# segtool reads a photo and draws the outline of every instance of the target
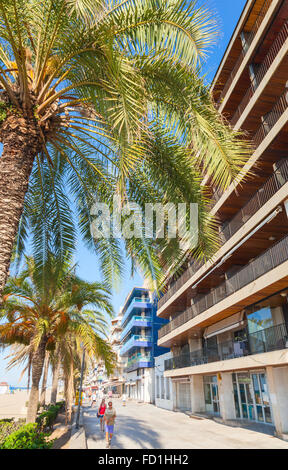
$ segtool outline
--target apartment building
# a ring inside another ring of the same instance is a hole
[[[158,316],[170,321],[159,330],[158,346],[171,348],[174,357],[165,361],[165,377],[171,377],[175,399],[174,409],[219,416],[226,422],[233,420],[249,420],[272,426],[278,436],[285,438],[288,432],[288,256],[288,61],[288,0],[248,0],[245,6],[213,81],[212,91],[217,107],[235,129],[242,129],[250,136],[253,147],[252,154],[245,167],[245,172],[253,172],[253,177],[246,178],[239,184],[235,182],[224,192],[214,187],[210,212],[218,218],[221,246],[210,262],[200,263],[190,260],[180,276],[168,279],[165,292],[158,304]]]
[[[116,355],[117,359],[117,366],[113,372],[109,377],[109,382],[104,385],[113,392],[113,395],[122,395],[124,392],[124,386],[125,382],[123,376],[123,372],[126,365],[126,362],[124,358],[120,356],[121,344],[120,338],[122,330],[121,324],[122,318],[122,308],[119,313],[116,317],[111,320],[111,328],[110,332],[109,341]]]
[[[127,364],[124,370],[125,386],[125,390],[128,397],[149,403],[154,403],[155,397],[154,358],[166,352],[166,350],[157,346],[158,328],[168,321],[164,319],[158,319],[156,314],[157,308],[157,300],[148,289],[144,288],[134,287],[127,297],[122,312],[122,319],[121,324],[122,332],[120,336],[121,346],[120,353],[120,357],[125,358]]]
[[[101,363],[96,364],[93,368],[89,370],[84,379],[84,389],[88,396],[91,396],[92,392],[96,392],[97,395],[103,388],[103,384],[107,383],[108,382],[108,378],[106,372],[105,366],[103,362],[99,362]]]

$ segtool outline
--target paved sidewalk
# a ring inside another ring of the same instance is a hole
[[[233,449],[288,449],[288,443],[269,435],[242,428],[226,426],[207,419],[194,419],[182,413],[178,413],[158,408],[153,405],[128,401],[126,407],[122,406],[121,400],[113,398],[113,405],[116,410],[117,416],[115,426],[115,433],[112,439],[111,449]],[[105,433],[101,432],[96,407],[91,409],[87,404],[84,408],[83,417],[88,449],[105,449]]]

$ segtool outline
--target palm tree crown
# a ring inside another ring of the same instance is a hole
[[[165,199],[197,202],[201,205],[202,241],[201,252],[214,238],[210,220],[207,216],[205,193],[201,187],[201,171],[208,173],[213,183],[224,186],[239,175],[248,153],[247,145],[223,120],[215,109],[208,89],[199,77],[198,68],[216,37],[215,13],[188,0],[49,0],[42,2],[35,0],[14,0],[0,3],[0,83],[1,89],[0,110],[0,137],[5,147],[0,162],[0,234],[4,234],[0,246],[0,292],[6,282],[14,239],[18,230],[17,250],[21,249],[31,227],[43,261],[50,248],[63,254],[75,248],[75,231],[68,194],[76,200],[81,230],[87,242],[93,244],[90,227],[91,199],[96,196],[101,200],[110,200],[112,193],[120,194],[121,198],[150,197],[150,202]],[[151,246],[132,240],[125,249],[148,270],[156,260]],[[107,267],[107,258],[113,259],[114,266],[109,271],[120,272],[122,267],[115,240],[94,243],[96,250],[105,256],[102,265]],[[30,190],[26,195],[30,179]]]

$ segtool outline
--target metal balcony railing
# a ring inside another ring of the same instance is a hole
[[[259,13],[251,31],[245,39],[245,44],[235,65],[229,76],[229,77],[217,101],[217,104],[219,107],[226,94],[243,61],[255,36],[273,0],[266,0],[263,5]]]
[[[137,326],[137,322],[152,322],[152,317],[148,316],[133,316],[123,331],[121,333],[120,338],[121,342],[129,332],[133,327],[133,326]]]
[[[261,353],[288,348],[288,325],[285,323],[260,330],[254,333],[249,334],[246,330],[246,334],[242,341],[233,341],[223,342],[212,348],[205,347],[205,348],[187,354],[176,356],[165,361],[165,370],[171,370],[181,368],[188,367],[220,361],[237,358]]]
[[[228,224],[222,225],[219,231],[222,242],[223,244],[229,239],[270,199],[275,195],[288,180],[288,159],[282,162],[274,173],[268,179],[256,193],[231,220]]]
[[[281,117],[288,107],[288,94],[286,90],[280,97],[269,113],[265,117],[265,118],[254,135],[251,140],[253,145],[256,150],[273,128],[274,126]],[[211,199],[211,208],[215,205],[222,196],[224,194],[224,190],[217,188],[214,193]]]
[[[147,355],[140,353],[133,355],[132,357],[128,359],[127,364],[124,370],[124,372],[128,372],[134,370],[140,362],[141,363],[148,363],[152,361],[152,357],[151,354],[145,354]]]
[[[279,167],[256,193],[232,219],[229,223],[222,224],[219,230],[221,245],[223,245],[259,210],[269,199],[273,197],[276,193],[288,180],[288,160],[283,160]],[[158,303],[159,308],[167,302],[172,296],[176,292],[190,279],[205,262],[197,263],[192,264],[163,296]],[[276,120],[276,115],[273,111],[273,115]]]
[[[254,78],[244,97],[238,107],[230,122],[232,126],[235,126],[238,120],[259,86],[261,83],[267,72],[276,58],[278,54],[285,42],[288,37],[288,19],[284,24],[281,29],[269,50],[266,56]]]
[[[194,260],[191,264],[176,281],[173,282],[170,287],[164,295],[159,299],[158,304],[158,308],[159,308],[165,304],[190,278],[190,277],[196,273],[198,269],[204,265],[206,263],[203,261],[201,262]]]
[[[185,323],[234,293],[284,262],[288,260],[288,236],[286,236],[255,259],[249,264],[243,267],[228,280],[219,285],[218,287],[213,289],[208,293],[203,295],[190,307],[158,331],[158,338],[161,338]]]
[[[264,139],[269,133],[280,118],[287,109],[288,105],[288,95],[286,90],[280,97],[269,113],[265,117],[265,121],[261,124],[259,128],[253,137],[252,141],[256,148],[261,144]]]
[[[127,342],[125,342],[121,349],[120,354],[120,355],[124,355],[127,351],[133,347],[135,342],[142,342],[140,343],[152,342],[152,337],[150,336],[136,335],[132,335]],[[143,344],[143,347],[145,347],[145,344]]]
[[[134,297],[130,302],[128,306],[123,314],[122,320],[121,323],[121,328],[124,328],[134,307],[138,307],[136,306],[141,303],[145,303],[149,304],[149,309],[152,305],[152,304],[149,298],[150,297],[144,298],[145,297],[142,298]]]
[[[144,355],[140,353],[138,354],[137,354],[128,359],[127,364],[128,367],[136,362],[146,361],[150,361],[152,356],[150,355]]]

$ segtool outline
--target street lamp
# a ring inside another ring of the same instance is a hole
[[[82,393],[82,386],[84,370],[85,356],[85,349],[83,349],[82,363],[80,381],[79,391],[78,404],[76,420],[76,429],[80,429],[79,428],[80,410]]]

